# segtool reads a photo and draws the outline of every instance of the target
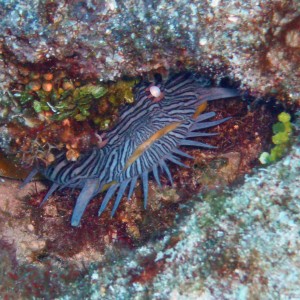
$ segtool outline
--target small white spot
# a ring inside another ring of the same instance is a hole
[[[217,7],[219,4],[220,0],[212,0],[210,4],[210,6],[215,7]]]
[[[31,224],[30,223],[27,227],[30,232],[33,232],[34,230],[34,226]]]
[[[117,6],[117,4],[115,0],[109,0],[108,2],[107,0],[107,5],[108,9],[112,10],[112,11],[116,10]]]
[[[231,16],[228,17],[228,19],[230,22],[237,23],[239,19],[239,17],[231,15]]]
[[[93,273],[91,277],[93,281],[94,280],[100,279],[99,278],[99,274],[97,273]]]
[[[200,45],[203,46],[207,44],[207,39],[205,38],[201,38],[199,42]]]
[[[161,95],[161,91],[160,91],[159,87],[155,86],[151,86],[149,90],[150,90],[151,95],[156,98],[160,96]]]

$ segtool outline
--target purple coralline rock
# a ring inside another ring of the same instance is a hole
[[[57,66],[72,70],[75,75],[98,77],[103,80],[112,80],[124,75],[137,75],[160,68],[174,68],[178,61],[193,68],[226,70],[232,74],[237,80],[241,80],[243,86],[251,88],[253,92],[263,93],[267,92],[272,93],[283,92],[296,102],[299,98],[300,86],[296,79],[299,75],[299,51],[300,45],[299,28],[300,24],[299,9],[299,2],[295,0],[284,1],[259,2],[252,0],[227,2],[218,0],[204,1],[167,1],[163,0],[151,1],[65,1],[39,1],[35,0],[23,1],[0,1],[1,28],[0,43],[5,52],[2,59],[8,61],[12,59],[19,62],[39,64],[53,59]],[[6,69],[3,80],[9,80],[9,73]]]

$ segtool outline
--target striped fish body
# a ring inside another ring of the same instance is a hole
[[[71,226],[78,226],[82,216],[90,200],[103,190],[108,189],[99,210],[99,215],[103,212],[112,197],[117,193],[111,215],[114,214],[127,188],[129,199],[132,195],[137,181],[141,177],[144,195],[144,204],[146,208],[148,193],[148,176],[151,171],[155,179],[160,186],[160,172],[164,172],[172,184],[172,176],[166,163],[168,161],[177,165],[184,166],[179,157],[191,157],[179,149],[180,146],[188,146],[212,148],[212,146],[193,140],[194,137],[208,136],[215,134],[202,132],[202,129],[215,126],[227,120],[228,118],[216,121],[206,121],[216,115],[212,112],[205,113],[199,115],[195,114],[197,108],[208,101],[223,98],[230,98],[238,95],[236,90],[220,88],[203,88],[192,75],[187,73],[177,75],[158,85],[164,96],[158,102],[149,92],[149,84],[145,83],[136,88],[134,105],[129,107],[121,113],[118,124],[106,136],[109,142],[102,148],[95,148],[80,156],[78,160],[74,162],[67,161],[64,152],[59,156],[54,164],[45,169],[39,170],[46,178],[53,182],[53,184],[42,202],[43,205],[52,193],[59,188],[69,187],[82,189],[75,206],[71,222]],[[25,181],[26,184],[37,171],[36,169]]]

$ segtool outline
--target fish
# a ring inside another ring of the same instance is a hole
[[[148,198],[149,175],[153,177],[159,187],[163,187],[159,177],[164,174],[173,186],[173,178],[168,165],[173,164],[183,167],[187,167],[182,161],[182,157],[192,159],[194,158],[179,148],[183,147],[181,146],[212,149],[217,147],[198,141],[197,137],[208,137],[218,134],[205,132],[202,130],[219,125],[231,118],[229,117],[218,120],[212,120],[216,112],[204,112],[207,106],[207,102],[213,100],[238,97],[240,93],[236,89],[216,87],[207,87],[202,84],[193,73],[187,72],[172,75],[168,79],[153,83],[147,81],[143,81],[135,87],[134,96],[134,103],[125,107],[120,113],[118,123],[105,136],[105,141],[101,147],[95,147],[84,153],[75,161],[68,161],[64,152],[60,153],[54,163],[47,167],[35,167],[22,185],[28,184],[38,172],[53,183],[41,203],[41,207],[56,190],[60,190],[64,188],[77,188],[81,190],[76,202],[71,219],[71,226],[79,226],[86,207],[97,194],[106,191],[98,212],[99,217],[106,208],[109,202],[115,199],[110,216],[114,215],[127,189],[127,199],[131,199],[138,180],[141,180],[144,207],[146,210]]]

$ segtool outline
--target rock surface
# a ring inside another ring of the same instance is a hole
[[[23,299],[30,299],[34,296],[39,297],[62,299],[78,298],[100,299],[144,299],[149,296],[153,299],[251,299],[256,298],[273,299],[279,297],[283,299],[296,299],[300,297],[299,291],[300,271],[299,243],[300,221],[299,215],[300,191],[300,154],[299,147],[294,146],[289,155],[279,162],[265,169],[257,169],[253,175],[247,176],[243,185],[224,194],[210,193],[204,197],[199,195],[184,208],[185,213],[178,217],[173,228],[166,232],[163,238],[150,241],[143,245],[133,248],[115,243],[108,245],[103,256],[96,252],[88,254],[93,258],[93,263],[85,262],[86,257],[78,255],[71,261],[60,261],[52,257],[43,257],[42,253],[45,243],[42,236],[35,236],[33,223],[28,223],[28,209],[20,215],[21,206],[14,194],[1,200],[1,213],[6,216],[1,222],[1,238],[0,291],[3,296],[17,295]],[[14,219],[7,217],[8,209],[7,205],[18,204],[10,213]],[[51,281],[52,290],[46,287],[37,288],[46,281]],[[5,186],[2,182],[0,188],[3,193]],[[12,252],[12,244],[16,247]]]
[[[97,251],[87,243],[83,251],[75,254],[70,238],[87,241],[98,239],[92,232],[85,234],[72,228],[59,232],[64,239],[59,240],[40,225],[44,216],[55,225],[58,218],[64,219],[63,205],[47,206],[42,217],[35,207],[35,184],[19,195],[18,182],[6,180],[0,183],[0,296],[5,299],[16,298],[22,299],[43,298],[50,299],[227,299],[299,299],[300,265],[300,213],[300,151],[298,138],[285,158],[273,165],[256,170],[245,178],[244,183],[225,192],[212,192],[205,195],[195,195],[191,201],[181,207],[181,212],[166,232],[133,246],[122,239],[114,229],[101,236],[102,251]],[[276,0],[267,2],[250,0],[238,1],[205,0],[199,1],[131,0],[121,1],[115,0],[99,1],[0,0],[0,90],[6,95],[12,83],[19,80],[20,66],[54,66],[58,69],[67,69],[74,77],[113,80],[125,75],[135,76],[151,72],[186,67],[214,75],[217,79],[228,73],[254,96],[276,96],[278,100],[300,104],[300,84],[299,80],[300,46],[299,29],[300,25],[299,0]],[[60,256],[55,256],[51,250],[63,241],[65,245]],[[227,158],[238,164],[239,158],[231,151]],[[130,226],[131,235],[140,236],[139,228]],[[38,185],[39,192],[44,185]],[[293,122],[298,126],[294,116]]]
[[[104,80],[115,79],[123,75],[135,76],[153,70],[174,68],[179,64],[207,71],[230,72],[236,80],[240,80],[243,87],[251,89],[253,93],[269,93],[289,97],[294,101],[299,101],[300,94],[299,73],[300,54],[299,29],[300,25],[299,0],[276,0],[267,2],[250,0],[241,1],[237,0],[228,2],[219,0],[195,1],[167,1],[163,0],[149,1],[135,0],[119,1],[113,0],[99,1],[51,1],[45,0],[13,1],[1,0],[0,5],[0,48],[2,52],[1,64],[6,67],[1,70],[0,79],[4,88],[14,78],[16,71],[13,62],[40,64],[53,60],[57,66],[71,70],[73,74],[85,77],[96,77]]]

